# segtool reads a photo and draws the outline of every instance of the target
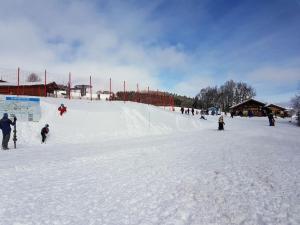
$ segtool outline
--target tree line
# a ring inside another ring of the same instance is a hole
[[[193,98],[177,95],[174,94],[174,98],[175,106],[184,107],[191,107],[201,109],[207,109],[211,107],[215,107],[219,108],[223,111],[229,111],[229,108],[234,105],[256,96],[256,93],[254,88],[248,84],[244,82],[236,82],[232,80],[229,80],[219,87],[217,86],[210,86],[201,89],[199,93]]]

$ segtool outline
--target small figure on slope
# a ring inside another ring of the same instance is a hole
[[[194,108],[192,106],[191,112],[194,117]]]
[[[49,125],[47,124],[42,128],[41,133],[42,139],[42,143],[45,143],[47,136],[47,135],[49,132]]]
[[[61,117],[67,110],[67,108],[63,105],[65,104],[60,104],[62,105],[58,108],[58,112],[59,110]]]
[[[16,117],[14,117],[14,121],[13,122],[8,118],[8,114],[4,112],[3,117],[0,121],[0,127],[2,130],[3,137],[2,142],[2,149],[4,150],[8,150],[8,143],[10,139],[11,129],[10,125],[11,126],[12,125],[14,126],[16,122]]]
[[[218,130],[224,130],[224,125],[225,125],[224,121],[223,116],[220,116],[219,119],[218,123],[219,125]]]

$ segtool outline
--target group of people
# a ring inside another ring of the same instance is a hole
[[[11,134],[11,130],[12,130],[11,126],[14,126],[16,123],[17,119],[15,116],[12,120],[8,118],[8,113],[4,113],[2,118],[0,121],[0,128],[2,131],[2,150],[9,150],[8,144],[10,139]],[[49,124],[47,124],[41,129],[42,143],[45,143],[47,136],[47,135],[49,132]],[[62,103],[58,109],[60,117],[61,116],[65,113],[67,112],[67,110],[66,105],[65,107]]]
[[[190,107],[189,109],[188,107],[185,111],[184,107],[180,107],[182,108],[180,110],[183,115],[184,113],[189,115],[191,111],[192,114],[193,116],[195,112],[194,107],[193,109],[192,107],[190,111]]]

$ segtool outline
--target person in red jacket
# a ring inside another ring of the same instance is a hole
[[[65,104],[60,104],[62,105],[58,108],[58,112],[59,110],[61,117],[67,110],[67,108],[63,105]]]

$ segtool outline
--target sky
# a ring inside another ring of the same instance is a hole
[[[0,0],[0,74],[6,79],[18,66],[23,71],[47,71],[50,79],[67,81],[69,72],[72,72],[72,84],[87,83],[91,75],[95,89],[108,90],[108,78],[112,78],[114,90],[121,89],[124,79],[128,89],[135,89],[138,82],[140,89],[145,89],[150,85],[150,89],[168,91],[193,97],[204,87],[219,85],[230,79],[246,82],[256,89],[257,99],[270,102],[287,102],[300,90],[300,0],[135,0],[88,0]]]

